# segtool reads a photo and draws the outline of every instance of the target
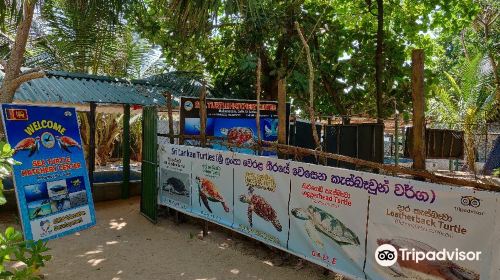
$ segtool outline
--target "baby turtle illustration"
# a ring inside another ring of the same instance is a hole
[[[190,193],[189,192],[186,188],[183,182],[179,179],[174,177],[169,177],[171,178],[168,178],[162,189],[165,191],[170,192],[168,193],[172,194],[189,197]]]
[[[229,143],[237,145],[250,144],[254,142],[254,138],[253,140],[254,135],[253,131],[249,128],[243,127],[235,127],[228,129],[223,127],[220,131],[222,134],[227,136],[227,139]]]
[[[340,221],[332,215],[317,207],[310,205],[307,209],[299,208],[295,208],[290,211],[296,218],[307,221],[305,224],[305,229],[309,237],[318,245],[322,248],[324,247],[324,243],[322,242],[318,232],[331,239],[340,245],[360,245],[359,240],[355,233],[348,228]]]
[[[249,195],[240,195],[240,201],[244,203],[248,203],[249,204],[247,212],[249,223],[252,228],[253,222],[252,217],[254,212],[259,216],[266,221],[271,222],[278,232],[282,232],[282,227],[278,219],[276,211],[272,208],[270,204],[261,196],[253,194],[253,189],[249,188]]]
[[[209,212],[212,213],[209,203],[209,201],[213,202],[217,202],[221,203],[223,207],[225,212],[229,212],[229,208],[225,202],[223,197],[218,190],[214,184],[209,180],[205,178],[201,178],[197,176],[196,179],[198,183],[199,195],[199,202],[201,207],[201,200]]]
[[[28,157],[31,157],[34,153],[38,151],[40,147],[40,137],[38,136],[34,138],[30,137],[24,139],[18,142],[16,146],[14,148],[14,154],[20,151],[23,151],[28,150],[29,152]]]
[[[412,260],[403,260],[399,257],[397,263],[391,266],[389,269],[398,276],[403,278],[420,279],[428,279],[432,276],[432,279],[455,280],[480,280],[480,275],[475,272],[460,266],[452,261],[446,260],[423,260],[418,262],[418,263]],[[378,245],[389,244],[395,247],[399,251],[400,248],[413,248],[417,251],[420,251],[426,253],[431,251],[435,252],[439,251],[425,243],[415,240],[407,238],[394,238],[392,239],[378,239],[377,241]],[[425,278],[421,276],[425,274]]]

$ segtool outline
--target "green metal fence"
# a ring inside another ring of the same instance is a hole
[[[143,107],[143,129],[142,133],[143,141],[142,166],[142,177],[141,200],[140,208],[143,215],[154,223],[156,223],[157,219],[157,165],[158,167],[157,158],[157,111],[156,107]]]

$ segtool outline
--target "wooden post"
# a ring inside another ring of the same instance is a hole
[[[395,130],[394,136],[395,140],[394,141],[395,157],[394,157],[396,167],[399,163],[399,113],[397,109],[397,105],[396,101],[394,101],[395,111]]]
[[[206,83],[204,80],[202,83],[202,87],[200,93],[200,108],[199,112],[200,118],[200,143],[201,147],[205,147],[206,145],[206,122],[207,118],[206,103]]]
[[[285,78],[278,80],[278,143],[281,144],[285,145],[286,143],[286,133],[287,129],[286,125],[286,78]],[[284,155],[278,151],[278,157],[283,159]]]
[[[122,193],[122,198],[125,199],[129,198],[130,194],[130,105],[125,103],[124,108],[123,127],[123,139],[122,143],[123,151],[123,172]]]
[[[96,146],[95,148],[96,126],[96,103],[92,102],[90,104],[89,125],[90,132],[89,147],[89,171],[88,169],[89,175],[89,180],[92,191],[93,193],[94,191],[94,187],[93,185],[94,181],[95,159],[95,154]]]
[[[206,123],[207,119],[206,98],[206,83],[204,80],[202,83],[202,87],[200,93],[200,108],[199,112],[200,116],[200,143],[201,147],[205,147],[206,145]],[[203,236],[204,237],[208,235],[208,222],[204,220],[203,221],[203,228],[202,232]]]
[[[261,142],[262,138],[261,137],[260,114],[260,105],[261,85],[261,59],[259,55],[257,60],[256,77],[256,124],[258,143],[258,147],[259,147],[258,151],[258,155],[261,155],[261,150],[260,148],[262,143]]]
[[[412,90],[413,112],[413,164],[413,169],[425,170],[425,159],[426,155],[425,144],[425,118],[424,111],[425,107],[424,88],[424,53],[422,49],[416,49],[412,51]]]
[[[166,93],[167,101],[167,106],[168,122],[169,134],[170,144],[174,144],[174,132],[173,123],[172,96],[170,92],[168,92]]]

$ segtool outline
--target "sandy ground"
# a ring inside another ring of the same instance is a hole
[[[195,221],[190,221],[177,225],[169,217],[160,217],[158,224],[154,225],[139,213],[139,198],[97,203],[97,225],[93,228],[49,242],[53,258],[42,271],[47,279],[162,279],[205,280],[232,279],[285,279],[289,280],[328,279],[343,279],[333,273],[323,275],[324,269],[308,262],[303,262],[293,256],[284,260],[278,251],[271,249],[264,245],[237,234],[232,234],[227,230],[211,225],[209,235],[201,240],[201,226]],[[7,216],[3,214],[0,224],[3,231],[7,222],[12,224],[14,215]]]

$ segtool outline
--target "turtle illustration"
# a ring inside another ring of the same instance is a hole
[[[249,204],[247,212],[249,223],[252,228],[253,222],[252,217],[254,212],[259,216],[266,221],[271,222],[278,232],[282,232],[282,227],[278,219],[276,211],[272,207],[263,197],[255,194],[253,194],[253,188],[249,188],[249,192],[247,196],[243,194],[239,196],[241,202]]]
[[[332,215],[317,207],[311,205],[305,209],[303,208],[295,208],[291,210],[292,215],[299,219],[308,221],[305,224],[305,229],[308,235],[316,244],[322,248],[324,247],[324,243],[322,242],[318,232],[331,239],[340,245],[360,245],[359,240],[355,233],[348,228],[340,221]]]
[[[209,201],[214,202],[220,202],[223,207],[225,212],[231,211],[225,202],[223,197],[220,193],[215,185],[209,179],[203,178],[197,176],[196,179],[198,183],[199,195],[199,202],[201,207],[201,200],[209,212],[212,213],[209,203]]]
[[[31,157],[34,153],[38,151],[40,147],[40,137],[38,136],[34,138],[30,137],[23,139],[17,143],[17,144],[14,148],[14,154],[15,154],[20,151],[27,150],[29,151],[28,157]]]
[[[222,134],[227,136],[227,139],[229,143],[239,145],[246,144],[250,144],[254,142],[254,134],[252,130],[252,129],[245,127],[234,127],[229,129],[225,128],[221,128],[220,131]]]
[[[480,280],[480,274],[460,266],[452,261],[446,260],[422,260],[418,262],[409,259],[403,260],[402,258],[398,258],[397,263],[385,269],[389,269],[399,277],[404,278],[419,279],[467,280]],[[411,248],[425,253],[430,252],[437,252],[439,251],[425,243],[413,239],[398,237],[399,238],[387,239],[377,239],[377,245],[389,244],[395,247],[398,252],[400,248]]]
[[[81,145],[74,139],[70,137],[66,136],[55,136],[56,140],[60,148],[64,150],[69,153],[71,153],[70,147],[77,147],[78,149],[82,149]]]
[[[169,177],[163,187],[163,191],[166,191],[172,194],[189,197],[189,192],[186,188],[183,182],[179,179],[174,177]]]

